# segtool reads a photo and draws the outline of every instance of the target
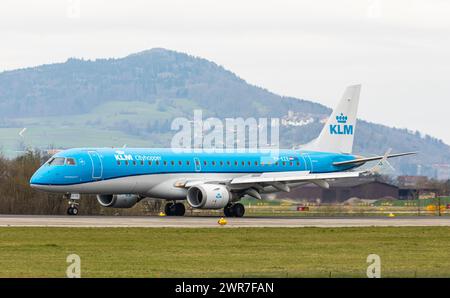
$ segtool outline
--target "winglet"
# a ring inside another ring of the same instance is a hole
[[[392,150],[392,148],[389,148],[383,156],[383,157],[375,166],[368,170],[369,173],[372,174],[380,174],[381,172],[385,167],[385,166],[389,166],[393,171],[394,169],[390,164],[388,161],[388,158]]]

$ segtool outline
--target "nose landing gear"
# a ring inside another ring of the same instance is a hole
[[[68,202],[69,206],[69,207],[67,210],[67,214],[70,215],[77,215],[79,212],[78,208],[79,204],[80,195],[78,194],[67,194],[63,196],[69,200]]]
[[[224,209],[224,215],[227,217],[243,217],[245,213],[245,206],[240,203],[236,203],[234,204],[228,204]]]
[[[183,203],[174,203],[170,202],[165,205],[165,214],[168,216],[184,216],[185,212],[185,207]]]

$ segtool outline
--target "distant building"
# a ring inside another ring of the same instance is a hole
[[[427,176],[398,176],[399,198],[402,199],[407,199],[430,198],[436,197],[436,194],[440,191],[436,187],[436,185],[431,183],[430,182]]]
[[[310,124],[314,122],[314,118],[310,116],[305,115],[301,115],[290,110],[289,110],[287,115],[282,118],[281,120],[281,124],[285,126],[304,126]]]
[[[423,185],[428,183],[428,177],[426,176],[408,176],[404,175],[406,176],[399,176],[397,179],[399,185],[403,187],[406,187],[419,185]]]
[[[450,164],[434,164],[433,167],[434,168],[436,173],[435,178],[438,180],[446,180],[450,179]]]
[[[362,178],[356,178],[342,179],[339,181],[331,181],[329,189],[325,189],[312,184],[307,185],[294,189],[289,193],[282,193],[278,195],[280,197],[298,200],[308,200],[310,201],[320,199],[321,202],[331,203],[338,202],[344,202],[350,198],[371,199],[379,199],[388,197],[393,198],[398,198],[399,190],[397,186],[386,182],[377,177],[366,177]]]

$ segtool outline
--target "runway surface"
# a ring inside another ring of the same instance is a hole
[[[201,228],[209,228],[218,227],[222,228],[231,227],[365,227],[376,226],[380,227],[385,226],[450,226],[450,217],[396,217],[392,218],[386,217],[337,217],[319,218],[315,217],[303,218],[277,217],[259,217],[227,218],[227,224],[221,227],[218,223],[219,217],[160,217],[156,216],[140,217],[104,216],[47,216],[25,215],[0,215],[0,227],[150,227],[178,227]]]

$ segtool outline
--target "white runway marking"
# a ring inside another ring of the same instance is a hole
[[[201,228],[253,227],[366,227],[375,226],[379,227],[396,226],[450,226],[450,217],[409,217],[383,218],[379,217],[375,218],[366,217],[310,218],[280,218],[276,217],[266,218],[261,217],[227,218],[228,223],[224,226],[220,226],[217,222],[220,217],[159,217],[155,216],[141,217],[101,216],[46,216],[24,215],[0,215],[0,227],[178,227]]]

